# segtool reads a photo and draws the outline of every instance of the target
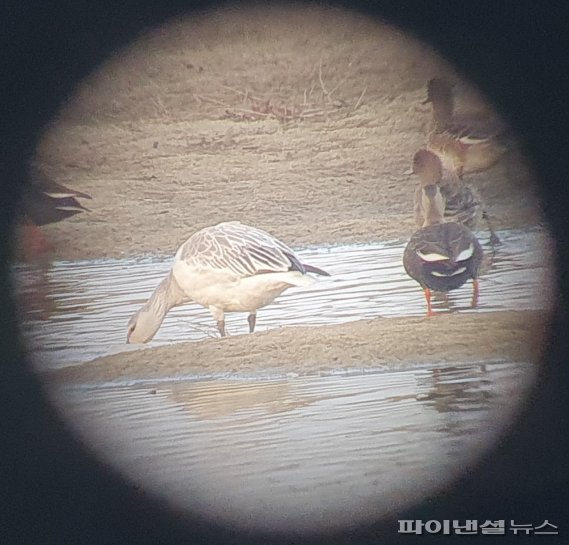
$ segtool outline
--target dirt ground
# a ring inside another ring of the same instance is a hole
[[[403,238],[414,232],[413,195],[416,180],[407,174],[414,152],[424,145],[430,125],[430,106],[420,104],[426,96],[425,84],[431,77],[445,75],[456,81],[459,110],[489,109],[472,89],[428,47],[391,28],[356,15],[329,9],[274,7],[245,12],[220,11],[191,20],[175,22],[144,35],[135,45],[118,53],[78,87],[77,92],[47,130],[36,155],[47,173],[63,183],[93,196],[86,204],[91,211],[43,228],[59,259],[101,258],[150,253],[173,255],[180,244],[197,229],[222,221],[237,220],[265,229],[291,246]],[[281,365],[296,371],[305,364],[315,369],[408,361],[451,361],[502,357],[527,360],[538,355],[536,332],[543,332],[543,314],[513,312],[438,316],[433,319],[379,319],[319,328],[285,328],[258,334],[126,353],[98,360],[80,368],[63,372],[60,376],[89,379],[232,370]],[[482,194],[497,229],[532,225],[541,220],[532,186],[531,172],[516,152],[492,170],[469,178]]]
[[[92,195],[93,200],[85,203],[92,211],[43,228],[54,246],[54,257],[66,259],[112,257],[144,253],[172,254],[189,235],[205,226],[228,220],[239,220],[267,230],[290,245],[362,241],[406,237],[414,231],[412,204],[415,177],[405,175],[415,151],[424,145],[430,122],[430,106],[420,104],[426,96],[425,82],[433,76],[446,75],[457,81],[458,109],[466,110],[489,108],[432,50],[394,29],[348,12],[320,9],[274,7],[243,12],[220,11],[191,20],[175,22],[141,37],[131,48],[121,51],[78,87],[77,92],[46,132],[37,155],[46,172],[61,182]],[[528,169],[515,154],[489,172],[469,178],[480,189],[497,228],[525,225],[539,220]]]

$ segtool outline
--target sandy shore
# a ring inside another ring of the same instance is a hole
[[[339,325],[316,327],[289,327],[253,334],[177,344],[156,348],[135,351],[99,358],[87,364],[48,372],[44,375],[48,381],[100,381],[118,379],[149,379],[199,374],[272,371],[279,374],[288,373],[306,374],[329,371],[341,368],[377,368],[382,366],[396,368],[410,362],[418,364],[433,363],[471,362],[488,360],[535,361],[539,359],[542,345],[547,335],[547,313],[527,311],[523,312],[499,312],[461,315],[459,320],[455,314],[443,314],[430,318],[399,318],[364,320]]]
[[[143,36],[138,44],[118,54],[78,87],[77,93],[47,129],[37,154],[46,172],[65,184],[93,195],[87,205],[91,211],[43,228],[54,248],[53,258],[66,259],[117,257],[148,253],[171,254],[195,230],[221,221],[238,220],[265,229],[290,245],[371,241],[409,237],[415,229],[412,202],[416,180],[407,174],[414,152],[425,144],[430,121],[430,106],[422,104],[427,79],[445,74],[459,83],[456,88],[459,111],[489,109],[441,58],[397,31],[361,17],[332,10],[271,8],[250,13],[218,14],[187,22],[178,22]],[[97,380],[124,377],[159,377],[183,374],[275,368],[280,371],[303,372],[353,366],[397,365],[403,362],[443,362],[504,358],[519,360],[536,359],[544,332],[544,314],[531,312],[498,312],[483,314],[443,315],[430,319],[377,319],[319,328],[285,328],[261,333],[118,354],[52,375],[68,380]],[[472,176],[467,180],[479,189],[497,229],[534,225],[541,220],[529,167],[515,151],[489,172]]]
[[[109,61],[77,88],[77,93],[48,128],[37,152],[45,171],[59,181],[92,195],[93,201],[84,202],[92,211],[43,228],[53,245],[56,259],[115,257],[144,253],[172,254],[187,237],[200,228],[223,221],[238,220],[265,229],[291,245],[382,240],[409,236],[415,230],[411,204],[416,180],[407,174],[414,152],[425,143],[430,124],[430,106],[422,104],[427,79],[444,74],[459,82],[453,70],[429,49],[393,29],[358,16],[332,10],[274,8],[247,13],[219,14],[157,30]],[[497,228],[519,227],[539,221],[530,172],[516,152],[489,172],[473,176],[468,180],[480,190]],[[488,109],[471,87],[461,83],[456,88],[459,111]]]

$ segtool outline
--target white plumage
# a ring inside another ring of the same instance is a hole
[[[174,306],[193,301],[209,309],[216,321],[221,335],[225,335],[224,312],[247,312],[250,332],[254,331],[257,310],[269,304],[289,287],[311,285],[315,280],[308,272],[329,276],[325,271],[302,263],[290,248],[266,232],[237,222],[226,222],[200,230],[190,237],[177,251],[171,271],[156,289],[147,302],[131,319],[128,326],[127,342],[139,343],[147,342],[155,335],[168,311]]]

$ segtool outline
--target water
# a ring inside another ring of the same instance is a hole
[[[524,363],[484,363],[359,374],[303,377],[291,379],[248,380],[235,376],[234,380],[187,381],[54,387],[50,393],[73,427],[102,458],[110,462],[136,485],[211,520],[266,530],[301,530],[357,524],[398,509],[434,491],[470,465],[497,436],[515,412],[534,366]]]
[[[535,363],[492,361],[419,367],[407,361],[403,370],[333,371],[326,375],[284,376],[238,373],[187,377],[70,384],[50,382],[46,391],[71,428],[103,459],[109,462],[136,485],[211,520],[266,530],[305,530],[357,524],[399,509],[430,494],[465,470],[497,439],[519,409],[534,376]],[[126,323],[168,271],[172,259],[152,257],[141,259],[56,262],[47,270],[16,267],[25,314],[25,327],[39,367],[78,364],[112,352],[133,349],[124,344]],[[258,314],[258,331],[292,325],[332,324],[379,316],[420,316],[426,312],[421,288],[405,274],[401,262],[404,240],[384,243],[299,249],[303,261],[326,269],[334,276],[306,289],[291,289]],[[541,229],[500,232],[503,243],[481,277],[480,307],[470,310],[470,284],[434,304],[436,312],[483,312],[548,308],[554,299],[548,236]],[[214,322],[208,311],[192,304],[171,311],[152,345],[203,339],[216,334]],[[247,332],[245,314],[228,315],[227,325],[231,335]]]
[[[131,349],[125,342],[127,321],[145,301],[170,268],[173,258],[150,257],[142,259],[133,259],[56,262],[34,284],[34,269],[18,266],[16,273],[28,294],[42,297],[28,297],[26,331],[37,360],[41,366],[58,366],[84,362],[104,355]],[[293,288],[284,293],[272,304],[259,311],[256,332],[291,325],[314,325],[333,324],[380,316],[419,316],[425,314],[425,302],[419,285],[405,274],[401,260],[405,240],[381,243],[299,249],[298,253],[304,261],[329,271],[333,276],[307,288]],[[480,280],[481,294],[478,309],[470,309],[471,283],[451,293],[447,299],[434,300],[435,312],[478,312],[548,308],[553,298],[550,280],[552,275],[547,234],[541,229],[499,232],[502,243]],[[217,336],[214,320],[206,309],[194,304],[172,309],[150,346]],[[227,327],[230,334],[247,333],[248,327],[245,314],[227,314]]]

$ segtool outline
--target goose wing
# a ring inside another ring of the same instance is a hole
[[[463,116],[465,117],[455,115],[453,119],[447,123],[446,122],[440,131],[446,133],[458,139],[465,144],[477,144],[487,142],[497,138],[508,131],[508,127],[503,121],[496,119],[479,119],[475,117]]]
[[[298,271],[302,273],[306,272],[305,267],[290,248],[266,232],[237,222],[228,222],[201,230],[188,239],[181,249],[178,257],[196,268],[231,272],[240,276],[252,276],[258,274],[278,272]]]
[[[479,244],[475,236],[465,227],[457,223],[451,222],[435,225],[419,230],[411,239],[412,249],[423,262],[458,261],[462,261],[471,258],[473,254],[478,252]]]
[[[30,185],[33,191],[43,194],[53,199],[61,199],[80,198],[91,199],[92,197],[86,193],[71,189],[55,181],[44,173],[39,165],[34,161],[29,165]]]

